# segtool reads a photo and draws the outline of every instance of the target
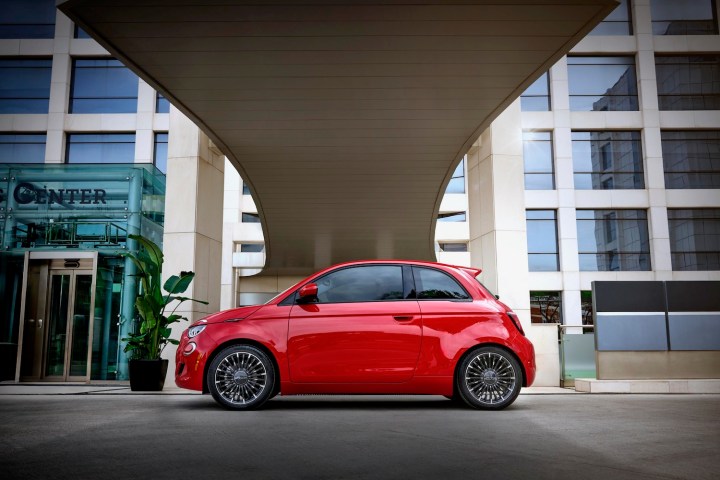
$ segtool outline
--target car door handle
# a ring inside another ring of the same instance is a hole
[[[414,316],[410,315],[395,315],[394,318],[395,320],[400,321],[409,321],[414,319]]]

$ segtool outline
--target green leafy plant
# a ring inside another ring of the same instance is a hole
[[[139,331],[135,333],[130,333],[128,337],[121,339],[127,343],[123,351],[130,354],[133,359],[147,359],[152,360],[159,359],[163,349],[168,343],[178,345],[178,340],[170,339],[171,331],[170,325],[188,318],[175,313],[177,309],[182,303],[189,301],[207,304],[207,302],[179,295],[185,292],[195,276],[194,272],[181,271],[179,275],[170,276],[161,288],[162,267],[164,259],[161,249],[152,241],[140,235],[132,235],[128,238],[138,241],[140,245],[138,252],[127,252],[122,254],[134,263],[137,268],[136,276],[141,279],[141,292],[136,299],[135,305],[140,318]],[[167,315],[166,311],[174,301],[178,301]]]

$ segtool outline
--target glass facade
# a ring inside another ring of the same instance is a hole
[[[570,100],[570,111],[635,111],[639,109],[637,83],[634,57],[628,56],[567,56]]]
[[[650,251],[647,218],[646,210],[628,210],[576,210],[580,271],[645,271],[650,270]]]
[[[154,144],[153,161],[155,165],[163,174],[167,174],[168,145],[168,133],[156,133],[155,135]]]
[[[102,113],[137,113],[138,84],[138,77],[118,60],[105,58],[95,59],[84,59],[78,58],[73,61],[73,75],[70,100],[69,113],[83,114]]]
[[[242,215],[241,219],[242,223],[261,223],[259,215],[255,213],[251,213],[243,212]]]
[[[697,271],[720,270],[720,209],[668,209],[668,218],[672,264],[672,270],[677,271]]]
[[[121,163],[133,163],[135,156],[135,133],[119,134],[101,134],[68,134],[66,148],[66,163],[106,163],[110,164]]]
[[[170,105],[169,101],[161,94],[158,92],[156,95],[156,102],[155,113],[169,113]]]
[[[677,111],[690,110],[720,110],[720,55],[694,55],[690,56],[674,55],[655,55],[658,101],[660,110],[673,110]]]
[[[466,212],[449,212],[447,213],[442,213],[438,214],[437,221],[442,222],[466,222]]]
[[[650,0],[651,7],[652,29],[654,35],[710,35],[718,33],[716,8],[713,0]]]
[[[108,165],[17,164],[0,166],[0,338],[3,361],[12,361],[12,367],[3,368],[2,379],[14,378],[19,329],[25,254],[43,252],[65,259],[62,274],[54,274],[47,277],[48,302],[56,301],[56,322],[48,316],[48,327],[57,330],[57,336],[48,330],[48,338],[63,338],[63,327],[72,332],[73,342],[69,345],[48,343],[42,375],[59,376],[62,370],[60,359],[64,348],[71,348],[67,371],[70,376],[88,376],[92,379],[126,379],[126,371],[118,370],[118,364],[127,361],[118,344],[124,329],[131,325],[135,316],[134,299],[137,293],[137,282],[122,253],[137,246],[127,239],[130,233],[140,234],[162,245],[164,214],[165,177],[151,165]],[[89,253],[97,255],[97,271],[79,270],[75,278],[74,315],[59,316],[66,309],[69,298],[62,282],[69,282],[68,269],[78,268],[80,261],[75,258]],[[96,278],[94,310],[89,311],[92,274]],[[90,373],[86,365],[88,344],[92,352]],[[58,268],[45,261],[51,272]],[[73,319],[69,327],[65,323],[69,317]],[[93,321],[91,338],[89,321]]]
[[[456,168],[448,185],[445,193],[465,193],[465,161],[464,158]]]
[[[458,243],[440,242],[438,245],[438,252],[468,252],[468,247],[467,243]]]
[[[525,173],[524,177],[526,190],[552,190],[555,188],[554,173],[554,160],[553,151],[552,132],[527,131],[523,133],[523,147],[524,167]]]
[[[620,5],[613,10],[604,20],[589,33],[589,35],[633,35],[632,26],[631,15],[630,0],[621,0]]]
[[[526,210],[528,254],[528,266],[530,272],[555,271],[559,271],[559,254],[557,236],[557,219],[555,210]]]
[[[661,131],[665,185],[666,189],[715,189],[720,188],[720,131],[716,130],[681,131],[668,131]]]
[[[521,111],[547,111],[551,110],[550,99],[549,74],[546,72],[525,90],[521,96]]]
[[[16,134],[0,134],[0,164],[21,163],[43,163],[45,158],[46,134],[35,134],[20,133]]]
[[[619,189],[644,189],[643,159],[641,145],[640,131],[572,131],[572,148],[574,172],[574,185],[576,189],[608,190]]]
[[[56,0],[3,0],[0,10],[0,39],[50,39],[54,37],[55,32]]]
[[[47,114],[49,109],[49,101],[52,60],[41,58],[0,58],[0,114]]]

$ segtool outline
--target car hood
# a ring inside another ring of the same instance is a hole
[[[209,324],[241,319],[246,318],[259,309],[263,305],[256,305],[252,306],[247,306],[226,310],[209,315],[196,323],[207,323]]]

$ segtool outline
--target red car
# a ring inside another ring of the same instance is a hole
[[[362,261],[333,266],[309,277],[262,305],[237,308],[210,315],[194,323],[183,333],[176,355],[176,384],[181,387],[211,393],[217,402],[228,408],[246,410],[257,408],[277,394],[434,394],[460,400],[475,408],[502,409],[515,400],[522,386],[531,386],[535,376],[534,347],[524,334],[517,316],[477,281],[478,269],[415,261]]]

